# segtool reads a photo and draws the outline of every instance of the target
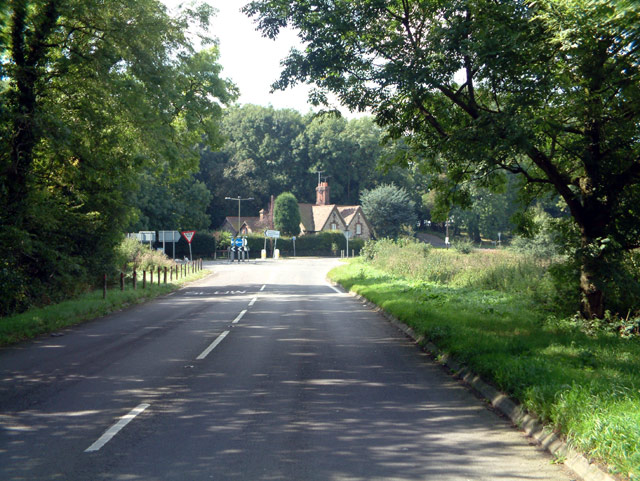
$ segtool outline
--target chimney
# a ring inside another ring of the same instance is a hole
[[[330,205],[330,195],[328,182],[324,181],[319,183],[316,189],[317,194],[316,205]]]

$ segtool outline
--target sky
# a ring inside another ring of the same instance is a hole
[[[239,104],[250,103],[265,106],[271,105],[276,109],[291,108],[306,113],[313,108],[307,103],[307,95],[310,87],[302,85],[282,91],[270,92],[272,83],[279,78],[281,69],[280,62],[285,58],[292,47],[301,46],[293,30],[283,30],[276,40],[265,38],[256,30],[252,19],[243,14],[240,10],[249,0],[205,0],[219,11],[212,20],[208,34],[219,39],[220,63],[223,67],[223,77],[231,79],[240,90]],[[182,0],[162,0],[168,7],[173,8],[184,1]],[[346,116],[353,117],[348,111],[342,111]]]

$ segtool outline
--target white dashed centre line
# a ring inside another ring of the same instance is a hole
[[[215,341],[212,342],[210,346],[205,349],[196,359],[199,360],[205,359],[210,352],[217,347],[218,344],[228,335],[230,331],[225,331],[217,337]]]
[[[246,314],[247,310],[244,310],[239,313],[239,314],[232,322],[232,324],[235,324],[240,321],[241,318]]]
[[[261,292],[265,289],[266,285],[263,285],[260,290]]]
[[[99,450],[115,436],[120,431],[137,416],[146,410],[151,405],[144,403],[142,403],[124,416],[104,433],[101,437],[88,448],[84,452],[94,452]]]
[[[252,307],[255,303],[257,301],[257,297],[255,297],[250,301],[249,306],[250,307]]]

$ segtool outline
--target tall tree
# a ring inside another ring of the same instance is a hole
[[[158,169],[178,179],[198,167],[198,143],[217,145],[220,141],[218,126],[223,104],[234,98],[234,86],[221,78],[215,46],[196,53],[185,33],[192,21],[207,24],[212,10],[202,6],[184,10],[172,19],[159,1],[48,0],[44,1],[13,0],[3,5],[6,22],[0,25],[0,57],[2,72],[0,115],[0,247],[4,255],[0,270],[0,281],[11,287],[3,292],[7,303],[0,306],[0,313],[27,306],[34,298],[47,299],[69,288],[65,281],[68,272],[85,282],[109,267],[114,248],[133,212],[127,202],[141,171]]]
[[[284,62],[284,69],[276,87],[285,88],[298,82],[315,82],[322,91],[331,91],[351,109],[371,108],[380,124],[388,127],[395,137],[409,133],[412,145],[424,152],[424,159],[455,184],[470,178],[490,178],[498,168],[521,175],[533,191],[551,190],[566,202],[579,236],[579,244],[573,255],[579,264],[583,316],[602,317],[606,308],[604,291],[619,266],[620,254],[640,245],[640,53],[640,10],[634,0],[543,0],[532,2],[525,0],[357,0],[314,1],[256,0],[245,6],[245,12],[256,17],[263,34],[274,38],[285,25],[296,28],[305,45],[304,52],[294,50]]]
[[[301,219],[297,199],[291,192],[285,192],[277,196],[274,202],[274,225],[276,229],[282,231],[284,235],[297,236],[300,232],[300,225]]]
[[[415,204],[406,191],[392,184],[379,186],[371,190],[363,192],[361,198],[362,209],[373,228],[375,235],[379,238],[386,237],[397,238],[401,233],[412,230],[416,222]]]

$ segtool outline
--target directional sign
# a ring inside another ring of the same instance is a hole
[[[158,232],[159,242],[178,242],[180,238],[180,232],[178,231],[160,231]]]
[[[265,233],[266,237],[277,238],[281,237],[280,236],[280,231],[274,230],[266,230]]]
[[[236,238],[233,242],[236,247],[240,247],[243,246],[243,239],[239,238]]]
[[[156,238],[156,232],[154,231],[140,231],[136,236],[140,242],[155,242]]]
[[[191,244],[193,237],[196,231],[182,231],[181,233],[188,243],[189,244]]]

